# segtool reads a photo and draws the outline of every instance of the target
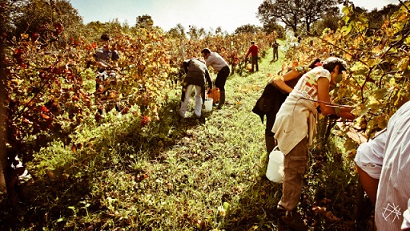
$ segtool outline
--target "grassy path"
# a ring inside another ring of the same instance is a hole
[[[260,71],[252,74],[247,73],[242,76],[235,74],[231,76],[226,83],[227,103],[223,108],[204,115],[205,123],[197,123],[196,119],[181,120],[179,129],[186,132],[181,139],[174,145],[164,152],[166,162],[160,168],[167,172],[168,176],[162,176],[162,181],[170,187],[170,196],[156,192],[155,201],[161,201],[165,204],[158,205],[172,214],[162,219],[160,227],[184,228],[189,229],[194,224],[206,230],[222,228],[229,230],[247,230],[255,225],[274,229],[275,224],[271,223],[276,219],[269,212],[276,204],[278,199],[279,186],[269,182],[264,177],[267,158],[264,147],[264,125],[256,114],[250,112],[273,73],[280,69],[280,62],[270,62],[271,52],[259,62]],[[152,175],[159,169],[153,169]],[[179,222],[181,226],[175,223],[175,219]]]

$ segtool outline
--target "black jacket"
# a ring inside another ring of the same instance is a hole
[[[261,96],[257,101],[252,111],[253,112],[260,116],[260,117],[263,123],[264,119],[264,115],[271,115],[274,117],[279,110],[281,105],[282,105],[289,93],[285,92],[274,85],[270,83],[265,87],[265,88]],[[295,86],[297,82],[300,78],[297,78],[286,82],[287,85],[293,88]]]
[[[198,59],[194,58],[190,59],[183,62],[183,67],[186,74],[182,84],[183,84],[183,89],[181,99],[182,102],[184,100],[185,96],[186,87],[190,85],[194,85],[199,86],[201,87],[202,95],[203,100],[205,100],[205,82],[207,82],[207,87],[211,89],[212,87],[212,82],[207,68],[205,63]]]

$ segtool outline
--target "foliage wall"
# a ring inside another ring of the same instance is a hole
[[[336,31],[325,29],[320,37],[306,37],[299,46],[287,53],[287,59],[283,66],[283,70],[297,63],[306,65],[317,57],[324,59],[331,55],[345,59],[349,66],[348,71],[339,85],[333,92],[334,103],[351,105],[357,108],[353,111],[358,117],[354,123],[345,123],[345,135],[352,131],[366,138],[371,138],[378,131],[385,128],[390,117],[401,105],[410,99],[410,79],[409,64],[410,40],[408,36],[410,32],[409,19],[409,9],[410,3],[406,2],[389,18],[384,21],[381,27],[376,30],[368,27],[370,23],[367,15],[362,12],[355,12],[353,6],[347,6],[343,8],[342,26]],[[349,151],[354,152],[357,143],[347,140],[346,146]],[[334,121],[330,125],[335,125]],[[328,137],[319,137],[323,139]]]
[[[197,38],[188,38],[184,36],[174,36],[157,27],[131,27],[121,26],[118,22],[106,23],[94,23],[80,27],[74,32],[62,21],[51,20],[43,22],[38,28],[30,29],[30,33],[22,33],[19,37],[6,38],[5,62],[7,100],[4,105],[9,110],[3,115],[6,119],[7,144],[9,160],[14,160],[17,155],[28,161],[32,158],[32,154],[54,139],[59,139],[68,146],[71,142],[70,136],[80,124],[96,124],[103,118],[96,110],[110,111],[114,107],[122,113],[133,113],[143,126],[151,122],[160,120],[158,112],[167,101],[170,89],[179,88],[178,84],[181,77],[180,65],[184,59],[201,56],[200,51],[206,47],[218,52],[228,61],[233,71],[241,71],[245,66],[245,55],[252,40],[256,41],[263,56],[270,45],[272,36],[261,33],[232,35],[222,34],[214,35],[210,34]],[[103,32],[111,35],[110,46],[119,52],[121,58],[115,63],[111,63],[109,69],[117,74],[116,78],[106,80],[100,84],[103,88],[96,90],[96,69],[94,57],[95,49],[100,47],[99,38]]]

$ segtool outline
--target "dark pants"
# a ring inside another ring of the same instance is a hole
[[[252,71],[253,73],[254,69],[254,66],[256,66],[256,71],[258,71],[258,56],[252,56],[251,62],[252,66],[251,72]]]
[[[274,61],[278,60],[278,49],[277,48],[275,49],[274,47],[273,52],[273,59]]]
[[[230,73],[230,70],[228,66],[224,66],[218,73],[215,82],[215,86],[221,90],[219,91],[225,91],[224,87],[227,79]]]

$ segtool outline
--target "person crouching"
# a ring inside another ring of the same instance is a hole
[[[196,58],[192,58],[187,60],[183,61],[183,68],[186,74],[182,84],[183,88],[182,87],[181,106],[179,111],[179,115],[184,118],[186,117],[186,113],[189,101],[193,90],[195,90],[195,114],[197,117],[201,117],[202,104],[205,99],[205,92],[206,88],[211,89],[212,87],[212,82],[207,68],[204,62]]]

